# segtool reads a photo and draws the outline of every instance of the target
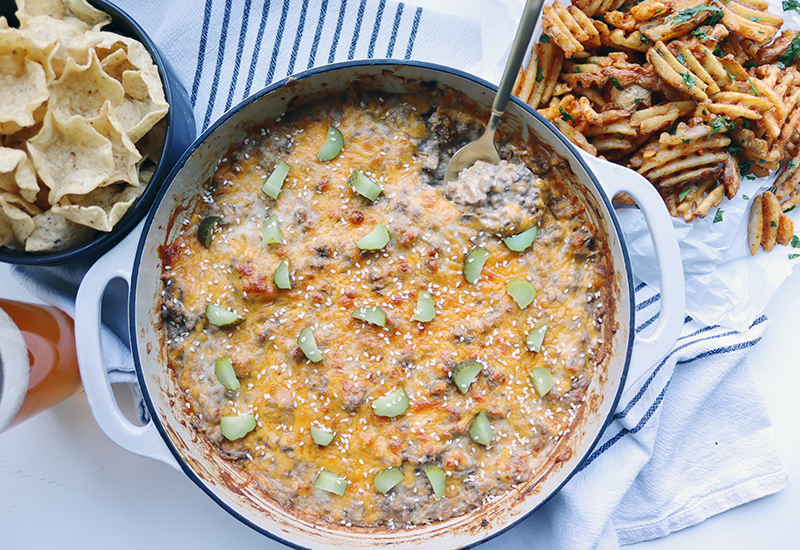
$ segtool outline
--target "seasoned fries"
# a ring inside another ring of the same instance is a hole
[[[800,74],[800,30],[782,29],[784,19],[768,12],[767,0],[556,0],[542,11],[543,35],[533,46],[528,66],[520,71],[514,93],[551,121],[569,139],[581,149],[639,172],[659,190],[671,214],[688,222],[705,217],[726,199],[734,199],[740,191],[742,178],[763,177],[783,168],[771,191],[755,199],[748,231],[751,253],[792,241],[793,223],[784,213],[800,203]]]

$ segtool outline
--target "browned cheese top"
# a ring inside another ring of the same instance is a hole
[[[305,516],[348,525],[393,527],[427,523],[466,513],[490,498],[541,475],[579,419],[593,370],[602,368],[609,340],[603,318],[613,319],[609,249],[602,232],[590,222],[583,204],[563,183],[567,163],[535,144],[504,145],[502,165],[477,167],[445,187],[441,175],[453,150],[482,130],[479,119],[460,110],[463,103],[453,92],[434,91],[431,98],[356,93],[307,106],[270,122],[230,149],[172,240],[162,248],[164,290],[162,304],[165,350],[198,431],[277,502]],[[395,418],[377,416],[371,404],[401,387],[410,398],[407,410]],[[254,414],[257,424],[246,436],[230,442],[220,431],[220,417]],[[482,371],[462,395],[449,375],[456,364],[469,359],[483,363]],[[521,309],[505,289],[512,279],[529,280],[539,293],[527,309]],[[291,167],[277,201],[260,192],[261,187],[281,159]],[[240,326],[221,328],[206,319],[207,305],[216,303],[247,319]],[[344,146],[337,158],[324,163],[316,157],[332,124],[344,135]],[[360,195],[347,183],[354,170],[362,171],[383,189],[374,203]],[[468,284],[463,273],[466,254],[480,246],[490,253],[477,281]],[[390,242],[379,251],[361,251],[355,244],[381,222],[389,229]],[[529,249],[520,253],[509,250],[501,239],[536,226],[542,231]],[[215,362],[228,355],[242,387],[228,391],[215,376]],[[384,495],[373,487],[374,475],[390,467],[400,467],[405,478]],[[470,437],[471,423],[485,410],[494,435],[490,445],[479,444]],[[298,333],[311,326],[323,360],[313,364],[298,346]],[[343,496],[313,486],[322,469],[340,476],[347,486]],[[429,322],[412,321],[420,292],[430,292],[437,315]],[[387,315],[385,328],[351,317],[354,309],[377,306]],[[540,366],[552,373],[553,387],[543,398],[534,390],[530,372]],[[446,472],[446,494],[437,500],[424,470],[434,465]],[[279,219],[281,244],[262,244],[262,223],[273,214]],[[198,224],[208,216],[221,216],[208,249],[198,241]],[[290,260],[291,290],[277,289],[272,278],[282,259]],[[540,353],[526,349],[526,334],[549,322]],[[310,434],[311,425],[336,434],[329,446],[316,445]]]

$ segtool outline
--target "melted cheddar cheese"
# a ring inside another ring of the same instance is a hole
[[[254,131],[247,140],[231,148],[170,242],[162,248],[164,290],[162,306],[164,347],[198,431],[250,476],[276,501],[302,515],[350,525],[389,526],[423,524],[466,513],[492,497],[540,475],[581,415],[592,370],[601,367],[606,353],[604,317],[613,313],[607,244],[565,184],[566,165],[538,146],[518,142],[503,149],[512,162],[534,172],[525,193],[536,193],[536,201],[503,200],[503,189],[488,190],[490,197],[481,207],[448,199],[438,179],[452,151],[481,128],[479,119],[463,110],[456,94],[432,93],[432,103],[418,96],[380,96],[354,92],[337,100],[303,107]],[[375,415],[371,403],[402,386],[411,400],[407,411],[394,419]],[[220,417],[253,413],[258,425],[244,437],[230,442],[219,432]],[[479,360],[484,368],[463,396],[449,376],[457,362]],[[477,283],[468,284],[462,274],[466,253],[479,245],[490,252]],[[242,325],[226,328],[211,325],[204,315],[208,304],[218,304],[246,318]],[[506,292],[507,281],[526,279],[539,291],[534,301],[523,311]],[[383,189],[374,203],[359,195],[346,183],[354,170],[361,170]],[[543,231],[525,253],[510,251],[500,239],[535,225]],[[390,229],[390,243],[380,251],[360,251],[355,243],[380,223]],[[259,189],[281,159],[292,166],[276,201]],[[331,124],[345,136],[340,155],[328,163],[316,159]],[[228,391],[214,375],[215,361],[229,355],[242,388]],[[474,442],[468,432],[479,412],[486,411],[495,436],[487,447]],[[400,468],[406,477],[385,495],[373,488],[374,475],[390,466]],[[312,364],[298,347],[298,333],[311,325],[323,360]],[[435,301],[436,316],[428,323],[412,321],[420,290],[427,290]],[[343,497],[313,487],[323,468],[348,482]],[[446,471],[446,495],[437,500],[423,470],[432,464]],[[382,308],[388,320],[385,328],[352,318],[354,309],[365,306]],[[530,371],[544,366],[553,375],[553,388],[542,398],[533,388]],[[262,244],[261,223],[274,214],[280,222],[281,244]],[[199,242],[196,229],[204,217],[221,216],[208,249]],[[539,354],[526,349],[525,334],[546,322],[550,324]],[[282,259],[290,261],[292,289],[280,290],[272,279]],[[311,425],[336,434],[325,448],[313,443]],[[490,223],[491,204],[506,210],[499,226]]]

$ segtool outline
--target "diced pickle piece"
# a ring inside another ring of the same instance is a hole
[[[286,290],[291,289],[290,266],[288,259],[283,259],[280,263],[274,274],[273,280],[276,286],[280,289],[284,289]]]
[[[383,189],[361,171],[354,171],[347,183],[359,194],[372,201],[376,200],[383,190]]]
[[[435,303],[430,293],[424,290],[419,292],[417,304],[412,320],[420,322],[430,322],[436,315]]]
[[[340,496],[344,495],[348,485],[348,481],[342,477],[326,470],[322,470],[314,483],[314,487]]]
[[[383,494],[385,494],[403,480],[405,476],[402,470],[396,467],[391,467],[375,474],[373,482],[375,489]]]
[[[214,229],[217,223],[222,218],[219,216],[210,216],[202,220],[198,226],[197,236],[199,241],[205,248],[209,248],[211,243]]]
[[[335,436],[335,433],[329,432],[316,427],[317,426],[310,426],[310,431],[312,438],[316,444],[323,447],[329,445],[333,440]]]
[[[343,146],[343,135],[337,128],[330,126],[327,133],[327,137],[320,150],[318,153],[317,158],[322,161],[330,161],[337,157],[340,153]]]
[[[457,363],[451,372],[450,376],[461,394],[465,394],[469,389],[471,385],[476,379],[483,368],[483,364],[481,362],[473,360],[467,360]]]
[[[485,411],[481,411],[475,418],[470,428],[470,435],[473,440],[478,443],[485,446],[490,444],[493,439],[493,430],[487,416]]]
[[[464,261],[463,272],[464,279],[471,284],[476,282],[479,278],[484,265],[489,256],[489,251],[485,248],[481,247],[472,249],[466,256]]]
[[[235,416],[222,416],[220,419],[220,430],[223,436],[229,440],[232,441],[242,438],[250,432],[255,429],[256,425],[255,415],[251,414]]]
[[[386,327],[386,314],[382,309],[376,306],[361,307],[352,312],[351,317],[382,327]]]
[[[230,327],[242,324],[245,320],[245,318],[240,316],[235,313],[215,304],[208,304],[206,312],[206,317],[211,324],[221,327]]]
[[[220,383],[226,388],[230,390],[236,390],[240,388],[240,383],[233,368],[231,359],[227,355],[217,360],[215,364],[215,374]]]
[[[533,301],[536,298],[537,292],[536,288],[532,284],[525,280],[519,279],[515,279],[508,282],[506,286],[506,289],[508,293],[515,301],[520,308],[523,309],[527,308]]]
[[[550,371],[542,367],[537,367],[531,371],[531,377],[535,390],[542,398],[549,392],[553,384],[553,380]]]
[[[519,234],[509,237],[503,239],[504,244],[511,250],[517,252],[523,252],[532,245],[532,244],[541,231],[537,226],[535,226]]]
[[[396,390],[374,401],[372,405],[375,415],[394,418],[406,412],[409,405],[409,397],[402,386]]]
[[[425,469],[425,473],[428,478],[433,490],[436,500],[444,496],[446,489],[446,474],[440,467],[432,466]]]
[[[378,223],[372,231],[357,242],[356,245],[360,250],[379,250],[384,248],[389,243],[390,237],[389,231],[382,223]]]
[[[262,240],[263,244],[280,244],[282,238],[277,215],[272,215],[262,223]]]
[[[299,334],[297,340],[299,347],[303,352],[307,359],[315,363],[322,361],[323,357],[317,345],[312,327],[306,326]]]
[[[287,161],[281,160],[275,168],[260,190],[273,199],[277,199],[282,189],[282,186],[291,168]]]
[[[526,345],[529,350],[537,353],[541,351],[541,348],[545,334],[549,327],[549,323],[546,323],[532,330],[526,337]]]

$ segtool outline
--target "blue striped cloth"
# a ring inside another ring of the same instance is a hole
[[[581,471],[538,512],[487,544],[484,548],[603,549],[662,536],[748,501],[781,490],[788,480],[776,451],[765,406],[747,361],[746,350],[758,342],[769,325],[763,316],[742,332],[704,326],[687,317],[680,340],[667,357],[624,395],[611,423]],[[388,57],[432,61],[481,75],[481,37],[478,23],[403,4],[377,0],[118,0],[117,4],[140,22],[175,68],[191,97],[199,132],[203,130],[228,109],[267,84],[297,72],[334,61]],[[68,311],[74,310],[74,295],[84,271],[59,268],[14,267],[14,276],[35,295]],[[114,381],[135,383],[132,360],[123,343],[127,341],[126,315],[113,315],[114,304],[104,319],[111,330],[104,332],[104,347]],[[636,289],[636,331],[644,334],[653,329],[661,298],[643,284]],[[281,546],[265,538],[264,545]]]
[[[116,4],[138,21],[175,68],[191,99],[199,133],[238,102],[273,82],[310,68],[345,60],[383,58],[410,59],[434,62],[480,74],[482,67],[480,24],[475,21],[446,15],[407,4],[379,0],[117,0]]]

